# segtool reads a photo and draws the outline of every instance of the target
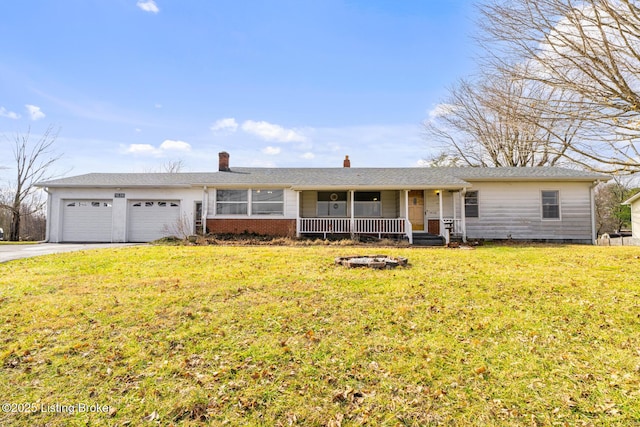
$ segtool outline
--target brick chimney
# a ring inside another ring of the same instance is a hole
[[[350,156],[346,155],[344,160],[343,163],[343,167],[346,168],[350,168],[350,162],[349,157]]]
[[[219,153],[219,171],[230,171],[229,164],[229,153],[223,151]]]

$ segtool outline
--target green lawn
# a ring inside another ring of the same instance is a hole
[[[506,425],[625,426],[640,424],[640,248],[575,246],[480,247],[475,250],[317,246],[305,247],[180,246],[176,247],[139,247],[61,254],[0,264],[0,393],[3,403],[0,426],[266,425],[341,426]],[[373,252],[409,258],[410,267],[391,270],[350,269],[332,264],[335,257]]]

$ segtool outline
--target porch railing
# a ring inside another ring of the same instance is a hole
[[[443,222],[445,223],[445,228],[448,225],[450,232],[451,235],[460,236],[463,234],[462,226],[462,222],[461,219],[446,218]]]
[[[327,234],[351,234],[350,218],[337,218],[333,219],[325,218],[300,218],[300,233],[315,234],[323,234],[326,239]]]
[[[405,218],[354,218],[352,227],[352,220],[349,218],[300,218],[300,233],[305,234],[322,234],[325,238],[329,234],[372,234],[380,236],[384,235],[407,235]]]
[[[359,234],[378,234],[378,238],[383,234],[406,234],[405,229],[405,220],[400,218],[386,219],[368,219],[356,218],[354,221],[354,233]]]

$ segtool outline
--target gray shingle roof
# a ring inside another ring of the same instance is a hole
[[[41,187],[171,187],[212,186],[243,187],[259,185],[298,189],[345,188],[395,189],[418,188],[457,188],[468,186],[475,181],[534,181],[539,180],[584,181],[609,180],[606,175],[564,168],[548,167],[522,168],[474,168],[470,167],[452,168],[244,168],[240,167],[228,172],[191,173],[94,173],[59,179],[38,183]]]

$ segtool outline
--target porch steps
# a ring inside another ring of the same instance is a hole
[[[432,234],[426,233],[413,233],[412,238],[413,236],[413,246],[445,246],[445,241],[444,237]]]

